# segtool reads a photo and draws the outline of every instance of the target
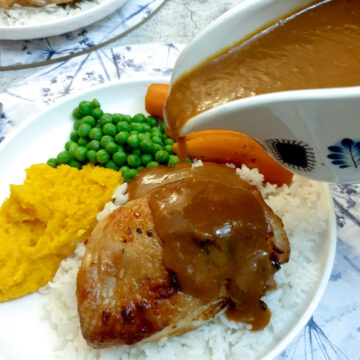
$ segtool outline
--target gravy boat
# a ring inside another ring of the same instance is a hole
[[[352,87],[288,91],[259,95],[229,102],[206,111],[190,119],[182,128],[181,135],[205,129],[226,129],[245,133],[256,139],[276,161],[294,173],[317,180],[335,183],[360,183],[360,87]],[[238,6],[224,14],[197,36],[181,53],[175,65],[171,79],[170,86],[181,76],[209,58],[274,21],[313,2],[309,0],[244,0]],[[166,122],[166,112],[164,116]]]

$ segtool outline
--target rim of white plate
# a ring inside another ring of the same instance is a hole
[[[269,353],[264,356],[261,360],[272,360],[284,350],[299,333],[310,319],[319,303],[326,289],[332,270],[335,258],[337,237],[336,228],[336,220],[334,206],[330,193],[328,184],[322,183],[322,193],[329,215],[328,233],[326,237],[327,245],[326,249],[327,253],[325,258],[326,263],[319,275],[319,284],[305,310],[301,317],[297,320],[295,325],[291,329],[276,345]],[[0,143],[0,154],[9,142],[10,142],[31,123],[48,112],[61,107],[67,102],[84,99],[88,94],[97,92],[107,88],[116,88],[119,86],[142,84],[147,87],[152,83],[169,83],[169,78],[153,77],[148,77],[144,79],[121,81],[115,81],[109,84],[95,86],[85,91],[74,94],[69,96],[64,99],[49,106],[47,108],[28,119],[23,121],[17,128],[7,135],[4,141]]]

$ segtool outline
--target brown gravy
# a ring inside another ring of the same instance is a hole
[[[142,170],[136,178],[130,183],[128,188],[131,200],[147,193],[156,231],[163,242],[163,262],[165,267],[176,275],[181,291],[199,298],[211,301],[223,297],[229,299],[228,317],[233,320],[240,320],[252,325],[253,330],[264,329],[270,318],[270,312],[265,304],[260,299],[268,289],[274,287],[273,275],[279,267],[272,262],[272,255],[268,242],[269,225],[266,220],[263,207],[255,195],[257,190],[237,176],[234,169],[211,163],[206,163],[201,167],[192,167],[188,164],[183,164],[171,169],[162,166]]]
[[[166,105],[166,112],[169,125],[169,134],[177,139],[181,129],[187,120],[209,109],[234,100],[255,95],[288,90],[353,86],[360,85],[360,0],[331,0],[329,1],[317,1],[312,5],[278,22],[210,59],[177,80],[171,89]]]

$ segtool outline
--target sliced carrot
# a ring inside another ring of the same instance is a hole
[[[232,163],[239,167],[243,164],[250,168],[258,168],[260,173],[264,174],[264,180],[273,184],[281,185],[290,183],[293,177],[292,173],[273,160],[262,146],[252,138],[242,133],[226,130],[206,130],[188,134],[185,139],[187,155],[193,158],[221,163]],[[178,143],[173,144],[173,152],[178,153]]]
[[[166,84],[155,83],[150,85],[147,91],[145,98],[145,109],[150,115],[158,117],[163,118],[163,110],[165,101],[169,93],[169,86],[170,85]]]

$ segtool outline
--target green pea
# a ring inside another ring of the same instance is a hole
[[[145,153],[151,153],[153,151],[154,145],[151,140],[147,139],[145,139],[141,141],[140,145],[140,149]]]
[[[148,123],[152,128],[157,126],[158,124],[158,120],[155,118],[151,116],[148,116],[145,121],[147,122],[145,123]]]
[[[161,130],[157,127],[153,127],[151,130],[152,137],[153,136],[157,136],[161,137],[162,135]]]
[[[139,166],[137,169],[138,172],[143,169],[144,169],[144,166]]]
[[[83,138],[89,137],[88,136],[91,129],[91,126],[85,123],[82,123],[79,127],[77,131],[78,131],[78,135]]]
[[[51,158],[47,161],[47,165],[52,166],[50,167],[56,168],[58,166],[58,162],[56,158]]]
[[[139,133],[144,133],[145,131],[142,123],[133,122],[131,125],[132,130],[137,131]]]
[[[71,144],[75,144],[75,142],[71,141],[69,141],[65,143],[65,150],[69,151],[69,148]]]
[[[88,151],[86,147],[82,146],[79,146],[75,149],[74,154],[75,159],[81,162],[85,161],[87,158],[87,153]]]
[[[146,166],[146,168],[149,168],[158,166],[160,164],[156,161],[153,161],[149,162]]]
[[[129,154],[127,158],[127,162],[130,167],[136,168],[141,165],[141,160],[139,156],[134,154]]]
[[[79,138],[79,137],[76,130],[73,130],[70,134],[70,140],[74,142],[77,142]]]
[[[131,132],[130,130],[130,135],[138,135],[138,132],[136,130],[132,130]]]
[[[135,135],[130,135],[127,140],[127,144],[131,147],[134,148],[138,148],[140,145],[140,140],[138,136],[134,134]]]
[[[120,145],[126,144],[127,142],[128,136],[129,138],[129,133],[125,131],[122,131],[117,134],[116,134],[115,138],[115,142]]]
[[[90,163],[95,164],[97,163],[97,161],[96,157],[97,151],[92,149],[87,152],[87,158]]]
[[[142,164],[146,165],[152,161],[153,161],[153,158],[151,154],[142,154],[141,157]]]
[[[131,126],[128,122],[124,121],[120,121],[119,123],[118,121],[116,128],[117,126],[117,131],[120,132],[124,131],[129,132],[131,131]]]
[[[71,143],[68,147],[67,151],[69,151],[69,153],[73,155],[74,153],[74,152],[79,145],[77,143],[73,142],[71,142]]]
[[[146,137],[145,133],[140,133],[138,134],[140,141],[146,140],[144,139],[147,139],[147,135]]]
[[[144,122],[146,118],[145,118],[144,114],[140,113],[137,113],[139,114],[135,114],[132,118],[132,121],[135,122],[142,123]]]
[[[103,116],[104,112],[103,113],[102,109],[98,108],[96,108],[92,110],[91,115],[97,120],[101,118]]]
[[[91,140],[93,141],[90,141],[87,145],[88,150],[93,150],[97,151],[100,150],[101,146],[100,141],[96,140]]]
[[[185,160],[185,162],[192,164],[192,161],[190,157],[187,157]]]
[[[89,135],[88,135],[91,140],[101,140],[101,139],[103,135],[102,129],[94,127],[96,128],[92,128],[89,132]]]
[[[103,127],[103,133],[106,135],[115,136],[117,132],[117,129],[115,125],[111,123],[106,123]]]
[[[167,133],[163,133],[161,137],[162,137],[163,141],[164,141],[169,138],[168,137],[166,134]]]
[[[179,159],[178,156],[174,155],[170,155],[168,163],[168,166],[175,166],[179,163]]]
[[[119,146],[114,142],[109,142],[105,145],[105,149],[110,155],[111,153],[111,155],[115,153],[119,150]]]
[[[164,150],[168,152],[170,154],[172,154],[173,153],[172,148],[173,150],[173,146],[171,145],[165,145]]]
[[[128,170],[123,174],[125,182],[126,181],[128,181],[132,179],[136,176],[138,172],[137,169],[130,169]]]
[[[104,149],[99,149],[101,150],[97,151],[96,156],[97,161],[101,164],[106,164],[110,159],[110,154]]]
[[[169,160],[169,153],[167,151],[163,150],[159,150],[155,155],[155,160],[161,164],[164,164],[168,162]]]
[[[162,145],[163,143],[163,139],[162,141],[161,137],[157,136],[153,136],[152,138],[152,142],[155,144],[157,144]]]
[[[88,140],[81,137],[77,140],[79,141],[76,143],[80,146],[86,147],[88,143]]]
[[[116,165],[121,166],[127,161],[127,157],[126,153],[122,151],[117,151],[119,152],[114,153],[112,157],[112,159]]]
[[[100,143],[103,148],[105,148],[106,144],[109,142],[114,142],[114,138],[113,137],[108,135],[105,135],[101,138]]]
[[[176,142],[174,140],[170,138],[166,138],[164,141],[164,144],[167,145],[172,145]]]
[[[131,168],[125,165],[123,166],[121,166],[120,170],[123,176],[125,175],[123,174]]]
[[[79,105],[79,112],[84,115],[90,115],[94,107],[91,102],[87,101],[81,101]]]
[[[161,132],[164,133],[165,133],[166,129],[165,123],[163,122],[161,122],[160,127]]]
[[[141,124],[143,125],[144,132],[150,132],[151,130],[151,126],[149,124],[145,123]]]
[[[76,120],[73,125],[73,129],[75,130],[79,130],[78,129],[82,123],[82,121],[80,120]]]
[[[96,121],[94,117],[89,115],[87,116],[85,116],[82,120],[83,125],[84,123],[90,125],[92,127],[94,127],[96,125]]]
[[[99,102],[95,97],[91,102],[91,103],[93,107],[94,108],[98,108],[100,107],[100,103]]]
[[[112,123],[112,115],[108,113],[103,114],[100,118],[99,121],[100,126],[102,126],[102,128],[105,124],[110,123]]]
[[[112,115],[114,125],[115,124],[117,124],[122,121],[126,121],[127,122],[128,120],[127,115],[122,114],[118,113],[116,113]]]
[[[84,116],[80,113],[79,107],[77,107],[73,110],[72,114],[75,119],[80,119]]]
[[[71,160],[68,165],[75,168],[80,169],[81,169],[82,165],[81,163],[75,160]]]
[[[112,169],[118,171],[119,169],[119,167],[111,160],[109,160],[105,165],[106,168]]]
[[[63,151],[59,153],[56,159],[59,165],[60,164],[68,164],[73,158],[71,154],[67,151]]]
[[[140,157],[142,153],[140,149],[133,149],[131,152],[131,154],[134,154]]]
[[[152,153],[155,154],[159,151],[162,150],[162,146],[158,144],[153,144],[153,149]]]

